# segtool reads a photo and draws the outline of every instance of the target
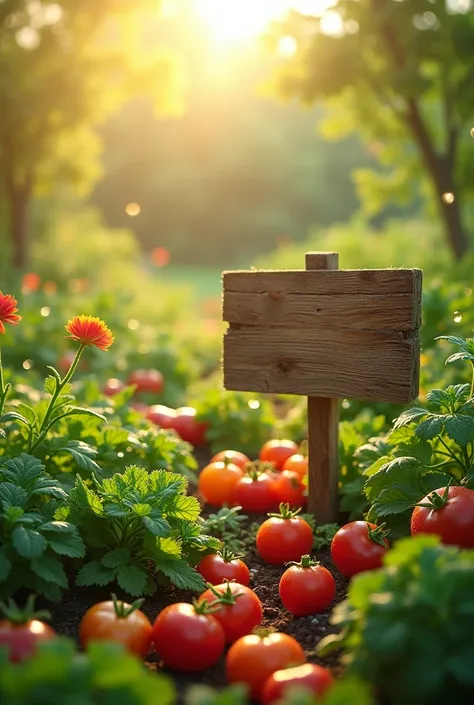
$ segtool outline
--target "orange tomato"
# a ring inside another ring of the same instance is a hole
[[[300,453],[296,453],[288,458],[284,463],[282,469],[291,471],[299,474],[303,476],[308,473],[308,458]]]
[[[210,462],[225,462],[226,460],[238,466],[243,470],[247,464],[251,462],[250,458],[242,452],[233,450],[226,450],[220,452],[213,456]]]
[[[143,600],[138,600],[131,605],[118,601],[113,595],[113,600],[97,603],[87,610],[82,619],[79,630],[79,638],[84,648],[92,641],[99,640],[114,641],[122,644],[128,652],[144,658],[149,653],[152,637],[152,625],[144,613],[139,610],[138,606],[142,604]]]
[[[218,461],[212,462],[202,470],[199,476],[198,485],[199,492],[202,498],[208,503],[215,506],[232,505],[234,501],[235,489],[237,484],[244,474],[241,468],[232,463]]]
[[[283,466],[287,459],[298,452],[299,448],[297,444],[291,440],[286,439],[282,440],[270,440],[262,446],[260,453],[260,460],[264,462],[271,462],[278,471],[282,470]]]

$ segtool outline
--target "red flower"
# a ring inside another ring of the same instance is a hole
[[[70,334],[70,338],[77,341],[86,346],[94,346],[102,350],[107,351],[114,341],[114,337],[108,327],[100,318],[87,315],[80,315],[71,319],[65,327],[67,332]]]
[[[17,309],[17,301],[11,294],[3,294],[0,290],[0,333],[4,334],[5,330],[4,323],[13,324],[18,324],[22,317],[16,314]]]

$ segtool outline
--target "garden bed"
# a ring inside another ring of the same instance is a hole
[[[315,648],[320,639],[335,629],[328,623],[333,606],[344,598],[348,582],[334,570],[328,549],[314,552],[313,556],[332,571],[336,582],[337,592],[332,606],[322,613],[311,617],[295,618],[282,606],[278,592],[278,583],[285,568],[268,565],[261,560],[255,549],[250,549],[245,560],[251,572],[251,581],[250,586],[260,598],[264,609],[262,626],[286,633],[297,639],[304,649],[309,662],[318,663],[327,667],[335,673],[339,670],[335,654],[331,654],[323,659],[316,655]],[[53,617],[51,624],[59,634],[69,636],[77,640],[80,620],[88,608],[97,602],[111,598],[108,588],[80,588],[74,587],[67,593],[67,598],[52,606],[51,611]],[[179,674],[166,671],[172,678],[179,694],[179,703],[183,703],[183,696],[188,687],[197,683],[209,685],[217,689],[223,688],[227,683],[225,672],[225,660],[223,656],[216,666],[198,674]],[[146,599],[142,609],[151,621],[155,619],[160,610],[171,603],[186,601],[191,602],[195,594],[171,588],[167,588]],[[150,670],[162,670],[160,665],[152,655],[145,661]],[[242,533],[249,531],[251,523],[264,521],[265,517],[253,517],[242,526]],[[205,507],[202,515],[205,517],[211,512]]]

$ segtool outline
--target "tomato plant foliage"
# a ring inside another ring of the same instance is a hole
[[[325,638],[321,644],[321,649],[342,648],[350,671],[366,679],[377,687],[389,705],[441,705],[448,702],[466,703],[471,701],[474,684],[472,633],[474,628],[474,552],[440,545],[437,538],[426,536],[400,540],[393,550],[386,554],[383,568],[356,576],[350,585],[348,598],[334,609],[332,622],[342,633]]]
[[[123,474],[117,473],[113,477],[101,480],[95,479],[93,485],[89,487],[79,476],[70,495],[69,514],[71,521],[78,526],[86,544],[88,561],[80,570],[77,579],[79,585],[105,585],[117,581],[120,587],[131,595],[152,594],[156,589],[158,576],[146,569],[149,563],[155,570],[181,589],[201,590],[204,586],[203,578],[193,567],[207,550],[214,552],[221,546],[218,540],[204,533],[198,519],[201,509],[197,499],[186,495],[187,481],[182,475],[161,470],[149,472],[131,465]]]

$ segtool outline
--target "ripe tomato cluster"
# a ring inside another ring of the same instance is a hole
[[[204,501],[214,506],[240,506],[245,513],[264,514],[276,510],[281,503],[286,503],[295,508],[304,506],[306,502],[306,482],[308,466],[307,459],[301,452],[297,444],[290,440],[271,440],[262,446],[258,460],[253,461],[247,456],[239,451],[229,450],[218,453],[202,471],[199,478],[199,492]]]

